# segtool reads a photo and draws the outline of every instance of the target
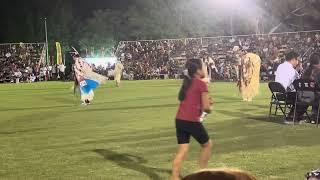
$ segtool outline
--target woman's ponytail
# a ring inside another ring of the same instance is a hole
[[[192,83],[192,80],[194,76],[194,74],[196,74],[198,70],[202,69],[202,63],[200,59],[189,59],[186,64],[186,68],[183,72],[183,78],[184,76],[183,83],[179,92],[179,93],[178,97],[179,101],[183,101],[185,99],[187,91],[190,87]]]

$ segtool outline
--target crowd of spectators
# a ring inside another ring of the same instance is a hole
[[[63,78],[65,66],[53,66],[45,64],[45,58],[44,43],[38,43],[28,44],[20,43],[18,44],[4,44],[0,45],[0,83],[5,83],[3,82],[11,83],[43,81],[53,79],[59,79]]]
[[[138,41],[126,41],[120,42],[114,54],[121,60],[125,67],[123,75],[123,79],[154,79],[179,78],[182,73],[184,68],[185,60],[189,58],[202,58],[207,64],[213,80],[236,80],[238,64],[237,61],[237,50],[241,49],[257,53],[262,59],[261,75],[262,79],[268,80],[273,79],[276,68],[283,60],[286,51],[293,50],[301,56],[302,63],[305,67],[308,64],[304,60],[308,58],[310,54],[320,50],[320,31],[308,32],[284,33],[266,35],[256,35],[236,36],[177,39]],[[26,44],[21,43],[19,44],[6,44],[0,45],[0,82],[30,82],[48,80],[64,79],[65,65],[48,65],[53,63],[53,57],[49,58],[51,63],[45,63],[44,43]],[[107,67],[94,67],[95,71],[103,75],[112,76],[113,67],[111,64]],[[86,56],[94,56],[94,48],[86,51]],[[108,52],[102,47],[99,56]]]
[[[115,48],[108,48],[101,46],[103,47],[95,48],[96,47],[84,48],[80,49],[80,50],[79,54],[80,52],[81,57],[86,58],[96,58],[110,56],[114,56]]]
[[[125,69],[124,70],[126,74],[130,74],[135,79],[157,79],[161,77],[163,78],[167,77],[174,78],[177,73],[178,75],[178,64],[179,60],[171,58],[170,53],[173,47],[171,47],[168,41],[140,41],[136,42],[121,43],[119,46],[120,50],[119,55],[122,60],[124,64]]]
[[[213,79],[226,80],[235,80],[237,75],[236,73],[237,63],[237,50],[238,48],[256,53],[262,58],[261,77],[266,80],[274,78],[274,73],[278,65],[283,61],[285,52],[292,50],[299,53],[303,64],[306,65],[305,59],[313,52],[320,50],[320,32],[317,31],[313,32],[306,32],[286,33],[266,35],[255,35],[219,37],[213,37],[185,39],[163,40],[141,41],[128,41],[120,42],[116,55],[122,59],[125,67],[126,72],[132,73],[135,79],[151,79],[158,78],[162,75],[166,75],[170,78],[177,77],[183,70],[183,64],[187,58],[205,58],[210,68]],[[211,59],[214,61],[207,61]]]

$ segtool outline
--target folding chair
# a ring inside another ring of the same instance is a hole
[[[308,106],[318,105],[320,101],[320,99],[316,97],[316,92],[319,91],[317,87],[316,86],[315,82],[310,80],[298,79],[293,82],[293,85],[296,91],[296,94],[294,106],[294,110],[293,125],[295,122],[296,115],[297,109],[297,105]],[[319,123],[320,106],[318,106],[317,115],[317,128]],[[309,120],[310,120],[310,117],[308,113],[308,112],[307,108],[305,114],[306,114]]]
[[[268,85],[270,90],[272,94],[270,103],[269,114],[269,121],[271,117],[272,108],[274,104],[275,106],[275,111],[274,116],[277,116],[277,112],[279,108],[280,109],[286,119],[287,115],[287,109],[292,107],[293,104],[294,103],[289,101],[287,96],[288,96],[285,89],[280,83],[276,82],[269,82]]]

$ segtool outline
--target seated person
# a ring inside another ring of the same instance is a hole
[[[310,57],[309,61],[310,65],[309,66],[303,75],[302,78],[307,80],[311,80],[315,82],[319,87],[320,83],[320,53],[313,53]],[[318,105],[314,105],[312,108],[312,118],[313,120],[316,119],[318,111]],[[316,96],[319,98],[319,95]],[[306,107],[305,109],[307,109]]]
[[[285,57],[286,61],[278,66],[277,70],[275,74],[275,81],[279,83],[285,88],[288,93],[288,101],[293,102],[295,101],[295,98],[296,94],[293,86],[293,82],[300,77],[296,69],[299,63],[298,59],[299,55],[296,53],[292,51],[292,52],[287,53]],[[286,125],[294,121],[293,120],[294,107],[292,107],[289,113],[288,117],[285,121]],[[301,107],[297,107],[297,112],[299,112]],[[305,112],[304,108],[302,108],[300,112]],[[298,119],[302,119],[302,117],[298,117]],[[304,114],[299,113],[297,113],[302,115]]]
[[[294,90],[293,84],[294,80],[295,80],[299,78],[299,75],[295,68],[297,67],[299,63],[298,58],[299,55],[297,53],[293,52],[289,52],[286,56],[286,61],[278,66],[277,70],[275,74],[276,75],[275,80],[277,82],[278,82],[283,85],[284,88],[289,92],[295,91]]]

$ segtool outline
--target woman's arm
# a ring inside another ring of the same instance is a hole
[[[213,101],[211,97],[210,97],[208,92],[203,92],[201,95],[202,104],[202,108],[204,112],[209,113],[211,113],[211,106],[213,103]]]

